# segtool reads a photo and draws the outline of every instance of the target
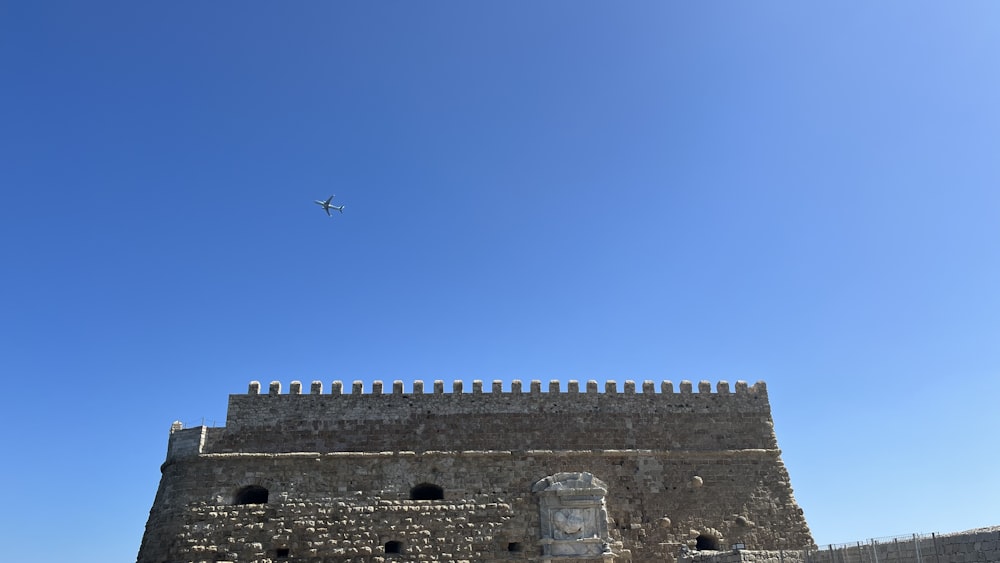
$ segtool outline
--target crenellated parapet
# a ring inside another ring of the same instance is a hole
[[[366,391],[363,381],[354,380],[348,393],[342,381],[333,381],[329,393],[325,393],[323,381],[313,380],[309,390],[309,395],[372,395],[377,396],[386,394],[401,395],[446,394],[444,380],[434,380],[432,390],[426,394],[423,380],[412,381],[409,393],[405,389],[404,381],[399,380],[392,381],[391,389],[386,389],[384,382],[376,379]],[[656,382],[649,380],[642,381],[639,388],[634,380],[625,380],[620,392],[616,380],[606,380],[603,387],[603,393],[629,395],[636,394],[653,395],[694,394],[696,389],[690,380],[680,381],[676,392],[672,380],[660,381],[658,392]],[[530,394],[535,395],[543,393],[541,380],[531,380],[526,390],[521,380],[512,381],[508,390],[503,390],[503,380],[494,380],[488,391],[484,391],[484,381],[472,380],[471,394],[476,395],[485,393],[515,395]],[[565,393],[570,395],[582,393],[597,394],[601,392],[597,380],[585,381],[585,387],[581,389],[579,381],[569,380],[564,390],[560,380],[549,380],[545,392],[549,394]],[[766,395],[766,384],[763,380],[750,385],[745,381],[737,381],[732,391],[728,381],[722,380],[716,384],[714,393],[719,395],[742,394]],[[697,383],[697,395],[713,394],[711,381],[703,380]],[[466,394],[464,380],[454,380],[451,385],[451,394],[457,395]],[[282,395],[282,384],[278,381],[271,381],[266,395]],[[287,395],[303,395],[301,381],[291,381]],[[261,383],[257,381],[250,381],[247,395],[261,395]]]
[[[266,452],[299,451],[515,450],[534,449],[574,450],[649,449],[769,449],[775,444],[765,383],[727,382],[655,381],[562,381],[493,381],[488,385],[481,380],[444,382],[415,380],[410,385],[398,380],[391,382],[333,381],[328,390],[322,381],[313,381],[307,386],[295,380],[285,389],[279,381],[270,382],[265,391],[258,381],[251,382],[247,393],[230,395],[226,430],[209,439],[208,451],[252,450]]]

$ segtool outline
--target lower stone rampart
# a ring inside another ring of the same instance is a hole
[[[813,544],[804,519],[791,496],[786,473],[775,450],[721,452],[645,452],[639,451],[561,452],[557,451],[384,453],[205,454],[167,462],[140,553],[139,563],[294,560],[312,563],[340,561],[380,561],[393,558],[417,561],[472,561],[541,560],[539,502],[531,487],[547,476],[584,469],[607,483],[608,549],[616,561],[665,561],[702,533],[720,542],[739,542],[758,547],[805,547]],[[237,505],[239,491],[251,485],[266,490],[266,502]],[[414,489],[426,483],[441,488],[439,500],[411,500]]]

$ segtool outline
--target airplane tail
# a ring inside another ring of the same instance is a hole
[[[343,213],[344,206],[343,205],[338,207],[338,211],[341,213]]]

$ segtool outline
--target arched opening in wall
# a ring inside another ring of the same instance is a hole
[[[444,492],[442,487],[428,483],[423,483],[411,488],[410,495],[411,500],[444,500]]]
[[[384,548],[385,554],[403,554],[403,547],[402,542],[398,541],[390,541],[385,544]]]
[[[268,490],[263,487],[255,485],[251,485],[242,488],[235,494],[233,504],[239,505],[254,504],[263,504],[268,502]]]
[[[719,540],[716,538],[705,534],[701,534],[696,539],[696,549],[700,551],[705,550],[719,551]]]

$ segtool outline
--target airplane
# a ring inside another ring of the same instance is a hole
[[[342,213],[345,206],[335,206],[331,205],[331,201],[336,196],[332,195],[326,201],[318,200],[313,201],[324,208],[328,216],[331,216],[330,209],[336,210]]]

